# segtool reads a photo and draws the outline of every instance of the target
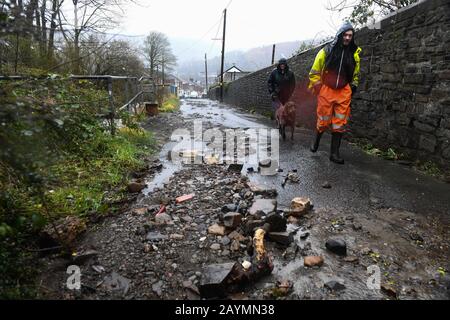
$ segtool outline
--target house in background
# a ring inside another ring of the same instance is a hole
[[[224,80],[224,82],[229,82],[234,81],[250,73],[251,72],[245,72],[235,66],[232,66],[224,72],[223,76]],[[216,80],[218,84],[219,82],[220,84],[220,75],[219,75]]]

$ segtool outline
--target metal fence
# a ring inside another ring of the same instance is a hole
[[[94,82],[102,81],[106,80],[109,104],[109,113],[103,116],[110,121],[110,126],[111,134],[115,134],[115,126],[116,114],[124,110],[137,114],[139,104],[144,104],[144,102],[154,102],[156,98],[156,85],[151,77],[144,76],[140,78],[124,76],[100,75],[72,75],[68,78],[71,80],[86,80]],[[0,80],[13,81],[31,79],[30,77],[16,76],[0,76]]]

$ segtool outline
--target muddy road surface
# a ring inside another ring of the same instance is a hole
[[[215,162],[220,158],[206,157],[200,135],[194,132],[193,123],[201,121],[203,130],[214,129],[223,132],[227,129],[256,130],[274,127],[274,123],[266,118],[208,100],[183,100],[180,112],[149,118],[143,127],[156,133],[160,151],[155,155],[145,179],[147,186],[126,211],[93,224],[77,244],[78,253],[92,253],[80,261],[82,290],[68,290],[67,285],[67,260],[53,256],[46,257],[41,281],[43,298],[70,299],[201,299],[208,267],[213,264],[242,263],[251,262],[253,229],[270,214],[275,214],[284,231],[277,237],[266,237],[265,245],[273,266],[272,274],[225,292],[227,299],[449,299],[449,258],[450,184],[438,181],[408,167],[368,155],[344,141],[340,152],[346,163],[342,166],[328,161],[330,135],[324,135],[318,152],[314,154],[308,150],[312,132],[297,127],[293,140],[279,141],[279,160],[274,171],[267,174],[263,163],[245,162],[241,168]],[[192,144],[183,146],[182,160],[202,159],[202,164],[174,162],[169,153],[178,143],[169,139],[176,129],[186,129],[194,134]],[[292,214],[291,201],[296,197],[308,198],[313,206],[302,214]],[[229,212],[240,212],[239,220],[230,222]],[[336,240],[341,248],[327,248],[326,242]],[[176,201],[182,195],[194,195],[189,200]],[[343,247],[347,254],[338,254]]]

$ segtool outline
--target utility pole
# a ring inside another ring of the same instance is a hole
[[[208,93],[208,79],[207,64],[207,55],[205,52],[205,79],[206,89],[206,93]]]
[[[273,43],[272,56],[271,65],[275,64],[274,63],[275,55],[275,49],[276,45],[274,44]]]
[[[162,63],[162,84],[164,89],[165,84],[165,80],[164,67],[165,61],[164,57],[165,58],[163,54]]]
[[[224,19],[223,28],[222,47],[221,68],[221,75],[220,80],[221,78],[220,89],[220,102],[223,102],[223,88],[224,84],[223,82],[224,64],[225,45],[225,41],[226,23],[226,14],[227,10],[225,7],[224,12]]]

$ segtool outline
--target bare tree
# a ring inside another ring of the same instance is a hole
[[[166,35],[160,32],[152,31],[146,38],[144,42],[143,52],[146,60],[149,63],[150,75],[153,78],[156,74],[156,69],[164,71],[162,72],[169,70],[175,66],[177,62],[177,59],[173,53],[171,48],[170,43]]]
[[[365,25],[372,20],[379,19],[388,14],[418,1],[419,0],[339,0],[332,3],[329,0],[327,10],[341,12],[348,9],[352,9],[352,11],[346,19],[353,23],[357,27]]]
[[[105,45],[105,39],[91,35],[87,40],[81,42],[81,54],[85,56],[85,51],[90,51],[94,54],[87,55],[82,64],[83,70],[90,74],[107,74],[133,76],[138,76],[142,75],[144,67],[143,63],[138,55],[138,51],[129,42],[122,40],[114,40]]]

